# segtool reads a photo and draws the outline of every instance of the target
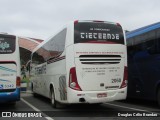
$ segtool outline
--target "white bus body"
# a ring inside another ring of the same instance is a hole
[[[57,102],[68,104],[75,103],[102,103],[117,100],[126,99],[127,87],[127,65],[126,44],[126,40],[122,28],[119,24],[107,22],[99,21],[75,21],[70,23],[54,36],[40,45],[33,51],[32,56],[32,60],[31,67],[32,65],[31,76],[32,86],[33,92],[47,97],[51,99],[53,106],[56,107]]]
[[[16,36],[4,34],[0,34],[0,102],[11,102],[15,103],[16,101],[20,100],[20,58],[19,51],[18,38]]]

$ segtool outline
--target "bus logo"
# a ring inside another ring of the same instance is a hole
[[[10,47],[10,45],[6,42],[2,43],[0,43],[0,47],[2,50],[6,50],[5,49]]]

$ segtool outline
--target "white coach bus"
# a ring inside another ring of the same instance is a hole
[[[0,103],[6,102],[10,102],[14,104],[18,101],[20,100],[20,57],[19,48],[18,39],[16,36],[5,34],[0,34]]]
[[[59,103],[67,104],[76,103],[102,103],[117,100],[126,99],[127,87],[127,64],[126,45],[126,41],[123,30],[120,24],[116,23],[107,22],[101,21],[75,21],[70,23],[50,39],[46,41],[37,47],[33,52],[31,56],[31,75],[32,87],[33,93],[42,95],[51,99],[51,103],[53,107],[57,107]]]

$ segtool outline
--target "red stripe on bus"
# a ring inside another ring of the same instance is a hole
[[[47,61],[47,64],[53,63],[61,60],[65,59],[65,56],[61,56],[63,57],[58,57],[51,60]]]

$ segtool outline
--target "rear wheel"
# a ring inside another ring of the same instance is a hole
[[[52,107],[57,108],[57,101],[55,100],[55,96],[53,88],[52,87],[50,91],[51,103]]]
[[[63,108],[64,106],[55,100],[55,96],[54,89],[52,87],[50,91],[51,103],[52,107],[57,108]]]

